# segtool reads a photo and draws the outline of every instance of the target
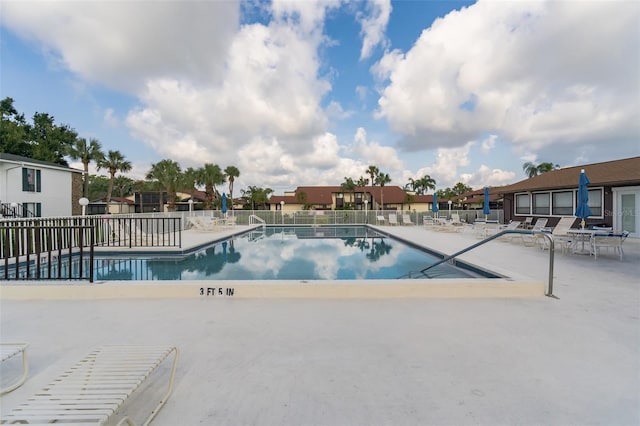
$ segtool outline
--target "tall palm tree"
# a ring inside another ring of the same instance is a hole
[[[72,146],[70,146],[68,155],[75,160],[79,160],[82,162],[84,170],[83,179],[83,197],[88,197],[88,192],[89,178],[88,169],[89,163],[94,160],[96,163],[104,158],[104,154],[101,149],[101,144],[97,139],[93,138],[90,139],[88,144],[86,138],[77,138]]]
[[[229,183],[229,193],[230,207],[233,211],[233,191],[235,178],[240,177],[240,172],[238,168],[234,166],[227,166],[224,171]]]
[[[391,179],[389,175],[385,173],[379,173],[377,177],[375,179],[376,184],[378,184],[381,188],[381,204],[383,211],[384,209],[384,202],[383,189],[386,184],[391,182]]]
[[[370,180],[371,187],[372,186],[376,185],[376,179],[380,172],[377,166],[369,165],[365,173],[369,175],[371,179]]]
[[[351,199],[352,203],[353,201],[354,196],[353,195],[357,186],[356,182],[351,178],[349,177],[345,177],[345,181],[340,185],[342,190],[342,191],[353,194],[352,195]],[[346,202],[345,204],[344,208],[345,206],[346,208]]]
[[[109,150],[106,156],[97,162],[97,170],[104,169],[108,170],[110,177],[108,190],[106,200],[107,210],[109,206],[113,189],[115,174],[118,172],[126,172],[130,171],[132,167],[130,162],[125,160],[124,156],[118,151]]]
[[[176,208],[176,192],[182,178],[181,169],[178,163],[172,160],[164,159],[152,165],[146,176],[146,179],[158,181],[161,186],[167,191],[168,211],[173,212]]]
[[[217,164],[205,163],[204,166],[198,169],[198,184],[205,186],[205,209],[213,209],[213,202],[214,196],[219,199],[219,194],[216,185],[222,185],[225,181],[225,177],[221,169]]]
[[[197,183],[198,179],[198,172],[195,168],[190,167],[183,171],[180,180],[180,184],[179,186],[181,190],[188,192],[192,200],[193,200],[196,188],[195,187]]]

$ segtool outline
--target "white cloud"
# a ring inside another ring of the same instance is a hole
[[[478,189],[487,186],[499,186],[513,183],[516,179],[516,175],[514,172],[497,169],[492,169],[485,165],[481,165],[474,173],[461,174],[461,181],[475,189]]]
[[[355,90],[358,97],[361,101],[364,101],[366,98],[368,93],[368,89],[366,86],[362,86],[358,85]]]
[[[357,19],[361,26],[361,36],[363,40],[360,56],[361,61],[371,56],[374,48],[379,45],[386,47],[387,41],[385,37],[385,32],[392,9],[391,0],[373,0],[366,5],[369,13],[365,14],[364,13],[358,14]]]
[[[115,112],[112,108],[108,108],[104,110],[103,116],[103,120],[108,126],[113,127],[117,127],[120,125],[120,121],[115,114]]]
[[[489,153],[495,148],[497,137],[497,135],[489,135],[488,137],[481,141],[481,149],[483,153],[485,155]]]
[[[488,131],[521,150],[539,151],[545,147],[572,146],[597,146],[603,141],[619,141],[623,144],[636,143],[639,132],[640,98],[639,60],[640,40],[637,30],[640,19],[640,2],[496,2],[482,1],[437,20],[421,36],[406,54],[396,51],[389,52],[370,70],[378,79],[388,79],[379,100],[378,117],[384,117],[394,129],[404,135],[403,146],[409,150],[427,149],[442,146],[458,146]]]
[[[436,181],[437,185],[437,189],[454,186],[459,180],[459,168],[467,167],[470,163],[469,156],[470,148],[476,144],[472,140],[461,147],[451,148],[439,148],[436,152],[436,159],[435,163],[429,166],[419,169],[415,176],[420,177],[428,175]]]
[[[391,175],[393,185],[404,185],[396,182],[404,169],[404,165],[398,156],[396,150],[392,147],[380,145],[378,142],[374,141],[369,142],[367,139],[367,134],[364,128],[358,128],[354,137],[354,143],[352,147],[353,152],[365,160],[365,164],[375,165],[379,168],[381,172],[387,173]]]
[[[341,120],[348,118],[353,115],[353,111],[345,111],[340,103],[335,101],[331,101],[325,110],[328,117],[336,119]]]
[[[42,43],[50,58],[54,58],[61,66],[70,70],[86,80],[133,93],[149,79],[179,76],[201,83],[219,82],[224,74],[224,63],[217,59],[224,56],[237,29],[239,21],[239,2],[233,0],[221,2],[208,1],[194,2],[156,2],[152,3],[141,1],[115,2],[39,1],[26,0],[2,2],[3,24],[22,37]]]

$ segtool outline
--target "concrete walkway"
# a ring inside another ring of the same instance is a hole
[[[110,343],[175,344],[182,350],[174,394],[152,424],[156,425],[562,425],[571,424],[640,425],[640,243],[628,238],[623,262],[612,256],[556,255],[554,299],[547,297],[507,299],[404,299],[382,300],[231,299],[32,301],[0,300],[1,341],[30,341],[30,375],[24,386],[0,399],[0,411],[11,409],[97,346]],[[464,256],[470,262],[547,280],[548,254],[536,248],[497,240]],[[416,227],[383,227],[402,238],[450,253],[477,241],[471,233],[439,233]]]

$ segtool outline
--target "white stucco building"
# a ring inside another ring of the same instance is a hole
[[[7,216],[9,211],[19,212],[18,215],[24,217],[67,216],[79,213],[78,201],[82,194],[82,171],[57,164],[28,158],[11,154],[0,153],[0,201],[1,213]]]

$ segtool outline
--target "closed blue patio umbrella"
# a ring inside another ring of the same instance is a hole
[[[226,214],[227,210],[227,198],[225,193],[222,194],[221,205],[221,210],[223,214]]]
[[[580,174],[579,180],[578,193],[577,207],[575,212],[575,216],[582,219],[581,224],[583,230],[585,227],[585,219],[592,214],[590,209],[588,205],[589,198],[588,193],[588,186],[590,182],[583,168]]]
[[[484,191],[484,197],[483,212],[485,216],[485,221],[490,213],[489,196],[489,188],[485,186]]]
[[[434,191],[433,200],[433,206],[432,210],[434,213],[438,213],[439,210],[438,205],[437,195]]]

